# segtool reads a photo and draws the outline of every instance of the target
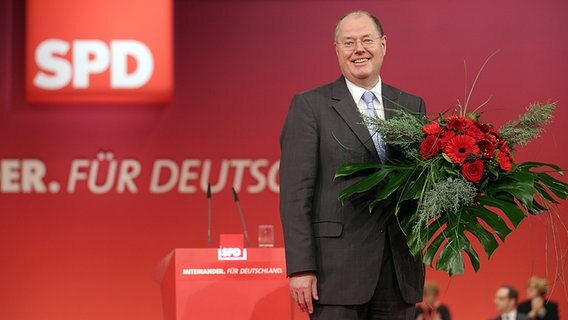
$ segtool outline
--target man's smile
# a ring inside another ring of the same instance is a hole
[[[367,63],[372,58],[368,58],[369,57],[365,58],[360,58],[352,60],[350,61],[354,64],[357,65],[361,65]]]

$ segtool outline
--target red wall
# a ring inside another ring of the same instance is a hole
[[[292,94],[336,79],[339,73],[332,42],[334,22],[342,13],[359,7],[373,11],[381,18],[388,37],[388,51],[382,74],[384,81],[424,97],[432,114],[448,109],[464,96],[464,59],[468,67],[468,84],[488,54],[500,50],[483,73],[473,98],[474,106],[493,96],[485,109],[485,119],[498,125],[522,112],[531,101],[559,100],[556,118],[542,139],[517,153],[517,159],[554,162],[568,168],[567,143],[563,127],[568,122],[566,78],[568,74],[567,5],[565,1],[448,1],[174,1],[175,21],[174,99],[166,106],[136,105],[29,105],[24,98],[25,1],[0,0],[0,159],[40,159],[47,167],[46,181],[60,181],[63,191],[52,194],[0,194],[0,319],[125,319],[154,320],[162,318],[159,286],[153,279],[153,271],[160,259],[175,247],[202,247],[206,245],[206,204],[203,192],[151,194],[148,189],[155,159],[170,159],[179,164],[185,159],[211,159],[214,183],[224,159],[265,159],[270,165],[279,159],[278,136]],[[451,278],[432,271],[428,275],[442,283],[442,299],[449,304],[457,320],[488,318],[495,313],[492,301],[494,290],[502,283],[511,283],[524,291],[526,279],[533,274],[556,278],[554,246],[546,215],[525,222],[478,272]],[[76,159],[94,160],[98,151],[111,151],[118,160],[129,158],[139,161],[143,170],[136,182],[139,192],[119,194],[114,190],[102,195],[92,194],[83,181],[73,194],[65,191],[71,163]],[[267,188],[258,194],[246,190],[257,181],[246,168],[240,195],[252,237],[258,224],[276,224],[276,246],[283,245],[278,214],[278,195]],[[240,224],[229,190],[237,170],[229,170],[227,186],[213,197],[213,222],[215,243],[219,233],[240,232]],[[567,294],[560,278],[551,297],[560,302],[561,313],[568,313]],[[568,206],[564,204],[557,209],[562,218]],[[267,165],[259,171],[268,176]]]

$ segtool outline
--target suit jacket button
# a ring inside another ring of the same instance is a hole
[[[382,233],[384,232],[384,229],[383,228],[379,228],[379,232]]]

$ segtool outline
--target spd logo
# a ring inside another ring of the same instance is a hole
[[[247,260],[247,249],[245,248],[219,248],[218,251],[218,260]]]
[[[173,37],[172,0],[147,0],[142,2],[131,0],[107,0],[87,1],[65,0],[28,0],[27,9],[26,72],[26,91],[28,102],[136,102],[161,103],[170,101],[172,90],[172,61],[173,57],[172,46]]]

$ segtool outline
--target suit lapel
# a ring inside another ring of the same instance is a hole
[[[332,84],[332,106],[340,116],[344,120],[367,150],[378,160],[378,155],[374,145],[373,141],[367,128],[363,123],[363,120],[353,99],[342,76]]]
[[[383,103],[385,115],[385,119],[391,119],[395,114],[396,110],[400,108],[397,100],[400,92],[396,90],[392,87],[382,82],[382,91]]]

